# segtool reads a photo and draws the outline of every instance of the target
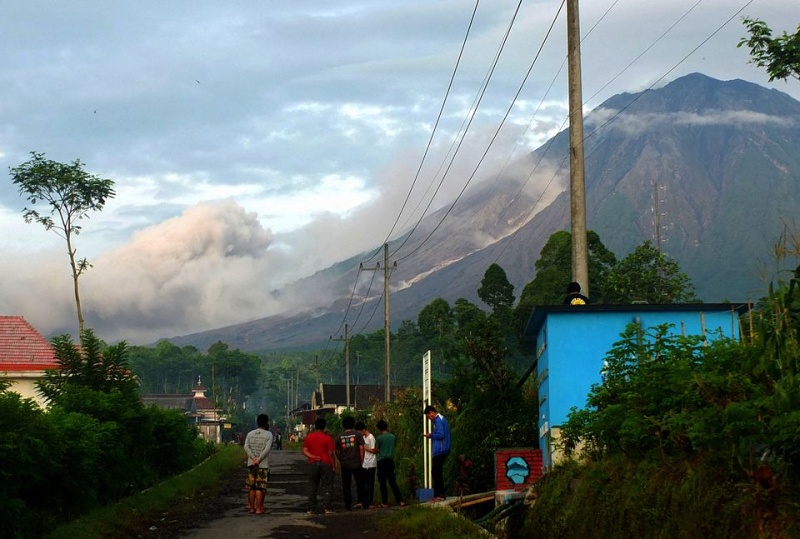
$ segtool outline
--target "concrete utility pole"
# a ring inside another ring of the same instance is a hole
[[[579,283],[584,294],[589,296],[587,227],[586,219],[585,184],[581,67],[580,38],[580,25],[578,0],[567,0],[567,20],[569,100],[570,170],[570,192],[572,255],[572,280]]]
[[[350,381],[350,372],[349,349],[349,345],[348,324],[345,324],[345,330],[344,337],[335,338],[331,337],[331,340],[338,341],[344,341],[345,345],[345,365],[346,387],[346,406],[349,411],[351,404]]]
[[[384,378],[385,394],[384,398],[387,403],[391,401],[390,380],[390,320],[389,283],[390,271],[388,249],[388,244],[384,244],[384,320],[385,340],[384,338],[385,358],[384,365],[385,369]],[[376,271],[380,269],[380,262],[371,268],[365,268],[362,264],[359,268],[363,270]],[[397,268],[396,261],[392,267]]]

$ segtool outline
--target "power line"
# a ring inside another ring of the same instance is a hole
[[[411,237],[420,224],[432,204],[453,164],[456,156],[464,141],[480,104],[482,101],[490,81],[499,61],[501,54],[504,49],[522,3],[520,0],[501,41],[501,44],[494,58],[488,73],[483,82],[471,109],[467,116],[468,120],[456,146],[455,151],[449,161],[432,197],[430,199],[424,211],[412,229],[401,243],[392,254],[394,257]],[[431,236],[429,235],[422,243],[424,243]],[[419,249],[421,243],[412,253]]]
[[[510,114],[533,69],[537,62],[543,49],[566,2],[562,1],[541,44],[503,117],[484,151],[465,184],[442,218],[424,240],[417,245],[412,251],[399,259],[401,261],[409,257],[419,250],[436,231],[448,216],[457,203],[476,174],[488,154]]]
[[[436,132],[440,122],[461,62],[468,38],[473,25],[480,0],[476,0],[468,26],[452,73],[443,99],[424,151],[410,188],[403,203],[395,221],[386,237],[384,243],[388,242],[397,225],[413,191],[431,147]],[[371,256],[366,260],[371,260],[380,252],[380,248]]]

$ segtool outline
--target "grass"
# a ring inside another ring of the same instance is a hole
[[[85,539],[99,539],[114,536],[137,536],[145,532],[154,521],[159,521],[166,512],[173,518],[190,513],[196,503],[196,495],[203,490],[208,496],[215,486],[223,487],[224,482],[219,479],[229,474],[235,469],[241,466],[244,458],[243,449],[237,445],[221,446],[215,455],[196,468],[128,498],[114,505],[100,508],[69,524],[59,527],[48,536],[49,539],[71,539],[78,537]]]
[[[394,539],[482,539],[487,538],[487,532],[472,522],[455,514],[452,510],[444,508],[426,507],[418,505],[412,505],[400,511],[391,512],[381,519],[380,525],[383,537]]]

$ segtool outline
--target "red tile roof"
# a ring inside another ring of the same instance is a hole
[[[57,368],[58,366],[52,346],[42,335],[21,316],[0,316],[0,372],[9,371],[33,371]]]

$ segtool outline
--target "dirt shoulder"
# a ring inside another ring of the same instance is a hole
[[[152,535],[142,536],[155,538],[170,537],[180,537],[190,539],[240,539],[281,537],[336,538],[352,537],[354,533],[366,533],[377,532],[380,516],[395,509],[357,510],[345,511],[342,501],[340,475],[335,477],[333,493],[333,515],[310,515],[306,513],[306,486],[305,459],[299,451],[273,451],[270,456],[270,480],[265,506],[267,513],[263,515],[250,514],[246,509],[247,501],[244,485],[246,470],[244,464],[226,479],[225,485],[220,492],[203,500],[193,514],[179,520],[165,519],[151,528]]]

